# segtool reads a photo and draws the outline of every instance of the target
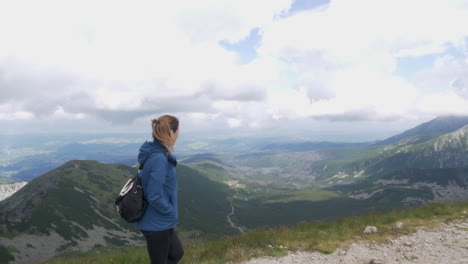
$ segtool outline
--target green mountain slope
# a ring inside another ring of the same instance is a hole
[[[383,145],[392,144],[405,139],[410,138],[417,136],[420,142],[430,139],[441,134],[449,133],[454,131],[468,124],[468,116],[439,116],[439,117],[424,123],[402,133],[391,137],[385,140],[379,142],[376,144]]]
[[[70,161],[60,167],[35,179],[8,199],[0,203],[0,220],[2,227],[0,243],[17,251],[16,259],[27,261],[38,261],[48,258],[56,250],[60,252],[69,249],[88,250],[98,245],[115,244],[135,244],[141,241],[136,230],[119,219],[112,205],[116,194],[121,187],[121,183],[131,176],[134,171],[131,167],[99,164],[93,161]]]
[[[385,184],[392,185],[400,185],[404,184],[408,185],[424,183],[435,184],[445,187],[450,185],[457,186],[464,188],[468,187],[468,168],[443,168],[427,169],[407,168],[390,173],[381,177],[375,179],[376,181]],[[374,180],[371,177],[370,180]]]
[[[179,216],[180,214],[179,228],[187,231],[191,231],[197,238],[204,237],[211,237],[223,235],[228,235],[238,233],[235,229],[231,228],[227,220],[227,216],[231,211],[230,198],[233,194],[233,190],[229,188],[226,184],[210,179],[210,177],[222,177],[223,172],[215,169],[220,174],[210,174],[203,170],[193,168],[182,164],[177,164],[177,175],[179,182]]]
[[[142,245],[142,237],[136,228],[120,219],[115,210],[114,199],[123,184],[136,173],[136,169],[123,165],[110,165],[92,161],[71,161],[33,180],[18,192],[0,203],[0,254],[8,254],[17,260],[32,263],[42,261],[62,252],[73,251],[86,251],[93,248],[112,245]],[[229,197],[231,190],[223,184],[211,180],[199,171],[179,163],[178,170],[180,205],[180,219],[178,229],[185,234],[197,234],[201,237],[235,233],[225,219],[231,210]]]
[[[364,164],[357,164],[356,169],[365,170],[367,175],[373,175],[378,174],[382,175],[393,171],[405,168],[421,168],[425,169],[432,168],[449,168],[468,167],[468,125],[467,125],[453,132],[441,135],[431,140],[420,143],[415,143],[411,141],[404,140],[392,145],[388,145],[383,149],[383,153]]]
[[[347,194],[348,197],[360,200],[375,200],[378,196],[383,201],[393,203],[399,203],[403,206],[410,206],[416,204],[422,204],[437,201],[461,201],[468,200],[468,168],[437,168],[429,169],[405,168],[383,175],[375,175],[360,181],[350,184],[330,186],[330,190],[340,191]]]
[[[382,243],[392,243],[398,237],[402,235],[408,235],[421,229],[428,230],[450,223],[462,221],[466,222],[468,218],[468,202],[459,202],[455,203],[439,203],[409,210],[395,211],[383,214],[371,214],[364,216],[344,218],[334,221],[330,221],[323,223],[306,223],[294,226],[263,230],[257,230],[241,236],[212,241],[206,241],[195,245],[189,244],[185,246],[185,256],[180,263],[203,263],[207,264],[224,263],[241,263],[250,259],[265,256],[277,257],[286,255],[292,252],[317,251],[325,253],[331,253],[339,248],[347,250],[349,245],[354,242],[364,242],[373,246],[375,242]],[[90,253],[62,256],[48,262],[46,264],[77,264],[86,263],[105,264],[109,263],[122,264],[128,264],[147,263],[149,260],[145,248],[118,248],[116,249],[104,249]],[[369,225],[378,227],[377,233],[367,234],[362,231]],[[404,252],[411,251],[416,245],[406,245]],[[400,228],[395,227],[398,222],[402,223]],[[370,260],[361,263],[374,263]],[[459,236],[455,233],[446,235]],[[410,261],[401,260],[406,263],[410,263]],[[310,260],[318,264],[317,260]],[[460,225],[459,229],[465,229]],[[261,263],[265,263],[264,259]]]
[[[368,177],[379,177],[402,169],[409,168],[431,169],[438,168],[461,168],[468,167],[468,125],[467,125],[449,133],[443,134],[428,140],[420,140],[425,136],[417,135],[413,136],[388,145],[337,150],[325,150],[319,153],[325,156],[323,153],[328,153],[328,159],[324,159],[313,164],[313,169],[318,175],[319,182],[326,184],[333,184],[348,183],[362,180]]]

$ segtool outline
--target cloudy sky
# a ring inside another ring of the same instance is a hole
[[[256,134],[278,130],[339,132],[345,130],[360,133],[364,130],[389,134],[444,114],[468,114],[468,0],[271,0],[123,1],[117,0],[43,1],[0,0],[0,133],[29,132],[108,131],[140,131],[149,129],[149,120],[162,114],[172,114],[180,117],[182,127],[187,131],[239,131]]]

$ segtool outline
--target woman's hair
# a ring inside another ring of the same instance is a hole
[[[174,134],[178,130],[179,126],[179,121],[176,117],[169,115],[164,115],[156,119],[152,119],[152,132],[153,138],[157,139],[167,147],[170,152],[172,153],[175,142],[171,136],[171,130]]]

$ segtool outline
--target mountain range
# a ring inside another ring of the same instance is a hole
[[[329,185],[355,182],[373,175],[382,175],[397,170],[407,168],[420,168],[424,169],[439,168],[455,168],[468,166],[468,117],[440,117],[385,140],[375,143],[363,143],[358,145],[344,144],[332,144],[324,142],[318,143],[307,142],[275,145],[260,151],[235,156],[229,161],[259,179],[274,175],[283,183],[295,182],[297,186]]]
[[[384,140],[378,142],[377,144],[381,145],[392,144],[402,140],[416,136],[421,139],[426,137],[429,138],[443,134],[452,132],[467,125],[468,123],[468,116],[440,116],[432,120],[424,123],[406,131],[400,134],[396,135]]]
[[[181,156],[178,167],[180,223],[178,229],[184,239],[189,241],[231,235],[257,228],[294,224],[305,221],[321,221],[376,211],[413,206],[435,201],[466,200],[468,181],[468,117],[439,117],[381,142],[356,144],[321,142],[317,143],[266,144],[254,151],[241,153],[205,153]],[[33,263],[42,261],[58,254],[73,251],[86,251],[95,247],[133,245],[143,245],[142,237],[134,226],[123,222],[115,212],[113,201],[124,182],[136,173],[132,159],[124,162],[128,165],[116,164],[106,164],[89,160],[70,160],[64,164],[34,179],[10,197],[0,202],[0,260],[12,263]]]

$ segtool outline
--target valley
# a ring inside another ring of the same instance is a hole
[[[344,218],[416,207],[435,202],[468,200],[468,123],[465,119],[438,118],[382,142],[352,143],[309,142],[299,143],[273,143],[277,139],[252,140],[219,140],[210,145],[197,140],[182,141],[177,153],[178,160],[177,175],[179,183],[179,210],[180,222],[177,228],[184,240],[197,242],[247,233],[253,230],[296,225],[300,223],[332,221]],[[142,239],[135,227],[122,221],[115,212],[113,200],[124,182],[135,174],[136,150],[142,142],[142,136],[129,136],[126,140],[107,135],[93,139],[83,136],[79,142],[53,143],[46,137],[39,149],[26,141],[13,146],[2,142],[4,151],[13,152],[12,146],[20,150],[18,156],[2,157],[1,178],[3,182],[30,181],[24,187],[16,189],[13,195],[0,202],[0,253],[16,261],[36,261],[45,260],[55,255],[78,251],[87,251],[98,247],[141,245]]]

